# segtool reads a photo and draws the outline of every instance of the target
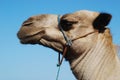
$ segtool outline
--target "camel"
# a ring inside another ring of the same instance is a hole
[[[60,16],[60,22],[58,22],[58,15],[52,14],[43,14],[30,17],[30,18],[23,22],[22,26],[18,32],[17,36],[22,44],[39,44],[53,49],[58,52],[61,52],[62,55],[65,47],[66,41],[63,36],[58,26],[61,26],[64,32],[67,36],[72,42],[72,45],[70,46],[69,53],[66,53],[65,58],[69,63],[72,71],[77,80],[120,80],[120,62],[117,53],[116,45],[112,42],[112,36],[110,32],[110,30],[107,26],[109,23],[112,17],[112,15],[108,13],[103,13],[86,10],[82,10],[71,13],[70,13],[63,15]]]

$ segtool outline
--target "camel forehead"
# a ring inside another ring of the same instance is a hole
[[[85,16],[94,17],[92,16],[96,17],[101,13],[92,11],[85,10],[82,10],[75,12],[74,15],[78,15]]]
[[[78,10],[80,11],[76,11],[75,13],[80,13],[89,14],[100,13],[98,12],[86,10]]]
[[[96,18],[100,13],[99,12],[95,12],[86,10],[82,10],[69,14],[64,15],[63,19],[67,19],[69,21],[73,21],[84,20],[88,20],[92,21],[96,19]]]

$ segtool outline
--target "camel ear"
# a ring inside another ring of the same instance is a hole
[[[93,24],[94,28],[100,30],[104,30],[105,29],[105,25],[106,27],[109,23],[112,17],[111,14],[105,13],[100,13],[96,19],[94,20]]]

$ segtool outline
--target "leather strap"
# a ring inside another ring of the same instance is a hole
[[[57,66],[61,66],[62,63],[64,58],[67,53],[69,46],[65,46],[62,56],[62,58],[60,58],[60,53],[58,53],[58,62]],[[61,60],[60,61],[60,59],[61,59]]]

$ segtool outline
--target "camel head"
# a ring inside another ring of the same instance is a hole
[[[78,44],[78,40],[79,42],[79,44],[84,48],[83,46],[85,46],[86,49],[86,45],[92,46],[93,41],[95,38],[95,36],[93,36],[92,32],[94,32],[98,31],[100,33],[105,32],[103,31],[107,28],[104,26],[107,26],[111,18],[111,15],[106,13],[102,13],[89,11],[85,10],[81,10],[73,13],[62,15],[60,18],[60,22],[58,22],[58,15],[45,14],[41,15],[33,16],[29,18],[29,19],[24,22],[23,22],[22,26],[19,31],[17,35],[20,40],[21,43],[26,44],[40,44],[51,48],[60,52],[62,52],[64,48],[66,42],[58,26],[61,25],[61,26],[68,37],[72,40],[73,40],[73,43],[71,49],[72,47],[76,48]],[[81,37],[83,38],[80,38]],[[81,51],[82,53],[82,50]]]
[[[60,27],[61,26],[64,32],[67,36],[72,42],[72,46],[71,44],[69,51],[69,55],[68,52],[65,56],[66,60],[68,60],[70,64],[71,68],[71,69],[73,73],[77,79],[78,80],[116,80],[120,79],[119,75],[120,73],[120,69],[118,57],[117,58],[115,47],[113,43],[112,42],[112,36],[111,36],[109,28],[106,27],[109,23],[111,19],[112,16],[110,14],[106,13],[102,13],[89,11],[85,10],[81,10],[73,13],[62,15],[59,18],[60,20],[58,21],[58,15],[46,14],[35,16],[30,17],[29,19],[23,22],[22,26],[19,31],[17,35],[20,40],[21,43],[26,44],[40,44],[47,47],[51,48],[59,52],[63,52],[65,48],[66,40],[65,40]]]

